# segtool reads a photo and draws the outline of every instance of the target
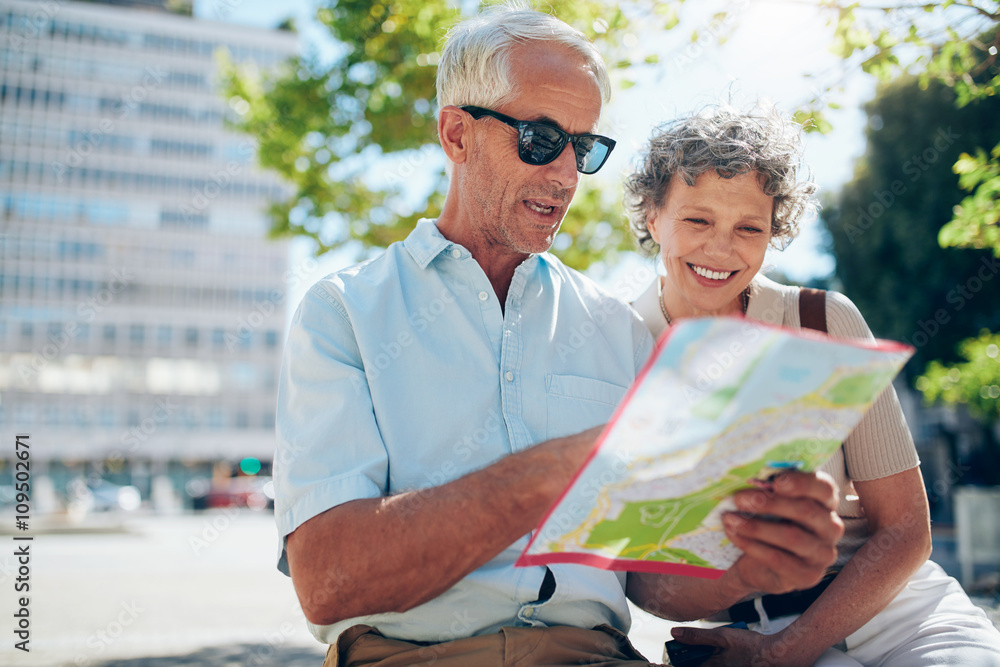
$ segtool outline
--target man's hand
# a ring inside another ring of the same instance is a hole
[[[728,513],[722,518],[726,534],[744,553],[729,570],[749,592],[780,593],[809,588],[818,583],[837,558],[836,544],[844,533],[844,524],[836,513],[839,500],[837,488],[831,477],[824,473],[786,472],[775,478],[769,488],[743,490],[734,495],[734,500],[739,512]]]
[[[676,627],[671,631],[674,638],[687,644],[713,646],[717,651],[700,667],[732,667],[741,666],[756,667],[779,664],[779,661],[773,660],[775,636],[768,636],[747,630],[724,627],[709,629],[689,627]]]

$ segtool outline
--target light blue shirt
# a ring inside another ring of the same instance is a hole
[[[277,567],[288,574],[283,539],[304,522],[340,503],[440,485],[548,439],[568,435],[607,422],[652,349],[652,337],[634,311],[547,253],[529,256],[515,271],[503,312],[486,274],[466,249],[445,239],[432,221],[421,221],[404,242],[392,244],[382,256],[327,276],[309,290],[295,313],[286,345],[278,392],[277,421],[278,446],[274,462],[275,512],[282,547]],[[630,620],[624,592],[625,574],[576,565],[553,565],[557,589],[548,601],[537,603],[545,567],[516,568],[512,565],[527,543],[527,534],[439,597],[405,613],[383,613],[310,628],[318,640],[332,644],[343,630],[359,622],[375,626],[387,637],[436,642],[496,631],[502,626],[569,625],[588,629],[604,622],[627,632]],[[416,571],[399,573],[401,577],[420,577]]]

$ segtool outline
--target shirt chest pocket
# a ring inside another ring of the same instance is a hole
[[[577,376],[550,374],[545,376],[546,394],[546,438],[550,439],[574,434],[607,422],[627,392],[627,388],[610,382]]]

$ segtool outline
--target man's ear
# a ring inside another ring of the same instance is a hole
[[[471,116],[457,107],[450,105],[442,108],[439,113],[438,124],[439,139],[444,152],[452,163],[462,163],[466,161],[470,151],[471,134],[470,130]]]

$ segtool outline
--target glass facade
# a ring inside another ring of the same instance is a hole
[[[96,475],[114,483],[134,483],[148,502],[151,477],[169,477],[181,502],[186,482],[248,456],[270,461],[274,445],[274,396],[286,307],[287,244],[265,240],[267,203],[284,198],[289,190],[272,175],[256,169],[254,142],[225,128],[225,120],[235,114],[216,90],[216,53],[224,48],[235,62],[270,68],[298,52],[295,34],[252,29],[95,3],[6,1],[0,2],[0,433],[31,433],[34,459],[62,496],[73,479]],[[9,483],[10,461],[0,462],[0,485]]]

